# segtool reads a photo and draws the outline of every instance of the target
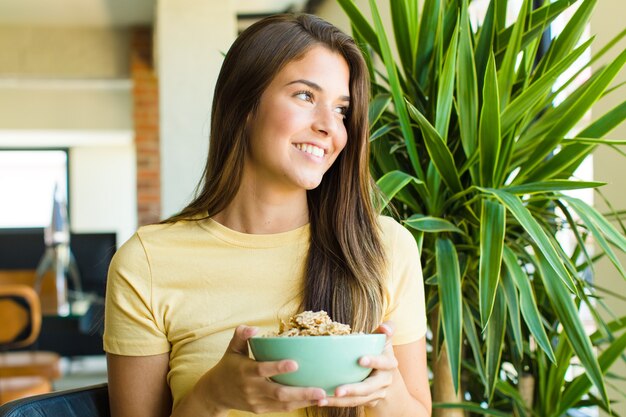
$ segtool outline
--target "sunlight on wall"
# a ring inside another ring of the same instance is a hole
[[[67,152],[63,150],[12,151],[0,151],[0,228],[41,227],[47,226],[50,222],[55,184],[59,186],[59,191],[67,202]]]

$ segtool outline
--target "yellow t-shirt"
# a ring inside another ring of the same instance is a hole
[[[105,352],[129,356],[155,355],[170,352],[168,380],[175,407],[202,375],[220,360],[237,326],[243,324],[260,327],[261,332],[277,330],[279,318],[295,314],[299,303],[298,296],[304,272],[310,232],[308,225],[289,232],[267,235],[253,235],[236,232],[211,219],[143,227],[117,251],[111,263],[107,284],[104,342]],[[411,234],[390,217],[380,217],[382,236],[388,258],[388,273],[386,277],[385,320],[393,320],[396,326],[393,343],[397,345],[417,341],[426,333],[426,323],[422,275],[417,246]],[[301,412],[265,414],[273,417],[304,416]],[[229,417],[251,416],[254,414],[231,410]]]

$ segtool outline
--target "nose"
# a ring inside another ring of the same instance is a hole
[[[324,106],[320,106],[315,109],[312,127],[313,130],[324,136],[332,136],[336,131],[338,127],[337,123],[341,122],[331,107]]]

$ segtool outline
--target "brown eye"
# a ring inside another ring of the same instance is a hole
[[[298,91],[294,96],[300,99],[305,101],[312,102],[313,100],[313,94],[309,91]]]
[[[346,106],[339,106],[334,109],[334,111],[339,114],[340,114],[345,118],[348,112],[349,108]]]

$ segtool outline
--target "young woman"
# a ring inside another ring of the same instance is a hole
[[[376,214],[374,186],[368,170],[368,71],[354,41],[330,24],[312,15],[281,15],[264,19],[243,32],[229,50],[218,79],[213,103],[210,150],[198,196],[181,213],[160,224],[143,227],[119,249],[111,265],[108,282],[104,342],[108,357],[110,402],[113,417],[201,416],[234,417],[261,414],[269,416],[429,416],[431,404],[426,365],[424,296],[419,256],[413,237],[393,219]],[[361,358],[360,365],[374,369],[366,381],[337,388],[334,396],[327,396],[322,389],[289,387],[272,382],[270,376],[295,370],[298,364],[289,360],[259,363],[249,358],[247,339],[259,332],[277,330],[278,320],[304,310],[327,310],[333,320],[350,324],[355,331],[385,333],[389,341],[382,356]]]

